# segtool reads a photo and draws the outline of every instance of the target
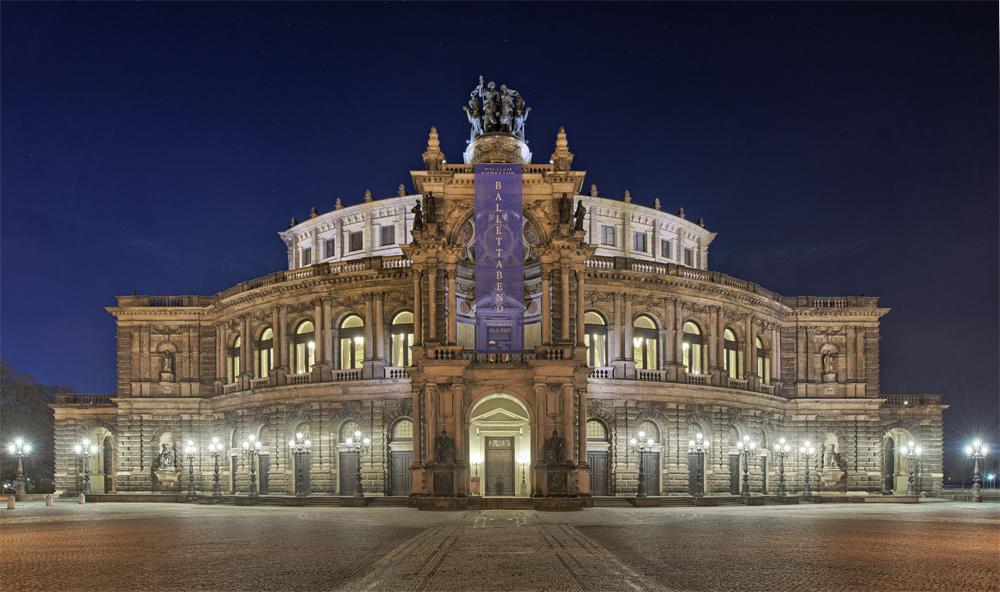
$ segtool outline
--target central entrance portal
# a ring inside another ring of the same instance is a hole
[[[470,418],[470,430],[469,439],[472,458],[478,457],[484,461],[481,467],[473,467],[481,472],[483,494],[487,496],[528,496],[530,489],[530,478],[524,469],[530,461],[530,442],[531,434],[529,413],[522,403],[513,396],[505,394],[494,394],[483,398],[472,410]]]

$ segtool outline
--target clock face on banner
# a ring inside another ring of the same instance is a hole
[[[475,172],[476,293],[480,296],[476,303],[477,353],[511,353],[523,351],[523,231],[521,165],[507,164],[476,164]]]

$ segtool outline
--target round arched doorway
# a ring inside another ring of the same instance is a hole
[[[510,395],[498,393],[485,397],[474,406],[470,414],[470,458],[473,464],[471,491],[487,496],[528,496],[531,489],[528,468],[531,458],[531,445],[530,416],[526,407],[516,398]]]

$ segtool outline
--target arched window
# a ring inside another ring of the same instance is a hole
[[[340,349],[340,369],[353,369],[362,368],[362,363],[364,359],[364,323],[360,316],[351,314],[342,321],[339,329]]]
[[[604,425],[601,421],[594,419],[586,421],[586,440],[607,442],[607,431]]]
[[[315,330],[312,321],[303,321],[298,327],[295,332],[294,339],[294,367],[296,375],[308,372],[315,363]]]
[[[404,367],[411,365],[411,353],[410,349],[414,342],[414,317],[412,312],[404,311],[399,313],[393,318],[390,331],[391,335],[391,366]]]
[[[588,310],[585,314],[585,344],[588,349],[588,364],[592,367],[599,367],[607,365],[607,324],[603,316],[596,312]]]
[[[702,359],[702,350],[703,348],[701,331],[695,323],[689,321],[684,323],[683,328],[682,349],[683,361],[688,373],[703,374]]]
[[[739,366],[739,351],[735,335],[731,329],[727,328],[724,331],[724,366],[730,378],[735,379],[741,378],[741,374]]]
[[[636,369],[656,370],[659,366],[659,357],[657,353],[658,335],[655,324],[650,317],[643,315],[635,319],[633,326],[633,359],[636,364]]]
[[[770,384],[770,376],[769,353],[760,337],[756,337],[756,347],[757,357],[756,362],[757,370],[757,374],[760,378],[761,382],[765,384]]]
[[[401,419],[395,423],[392,430],[392,441],[407,440],[412,440],[413,436],[413,422],[409,419]]]
[[[273,332],[269,326],[263,332],[257,345],[257,351],[255,361],[256,368],[255,372],[256,378],[265,378],[269,376],[269,372],[273,365]]]
[[[647,440],[651,439],[655,443],[659,442],[659,430],[655,423],[646,419],[640,423],[637,432],[642,432],[646,435],[642,436]]]
[[[232,346],[227,349],[227,383],[235,383],[241,371],[240,366],[241,337],[237,335]]]
[[[345,444],[348,438],[355,438],[356,432],[360,431],[360,425],[356,421],[350,420],[342,425],[340,432],[340,442]]]

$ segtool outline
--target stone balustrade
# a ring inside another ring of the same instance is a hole
[[[251,390],[257,390],[268,387],[270,378],[262,378],[252,379],[250,385]]]
[[[702,386],[710,386],[710,376],[708,375],[689,373],[687,375],[688,383],[690,384]]]
[[[74,394],[61,394],[56,396],[56,402],[62,404],[75,404],[98,405],[114,405],[114,395],[96,395]]]
[[[941,399],[941,395],[886,395],[882,397],[885,401],[885,405],[900,406],[933,405],[940,405]]]

